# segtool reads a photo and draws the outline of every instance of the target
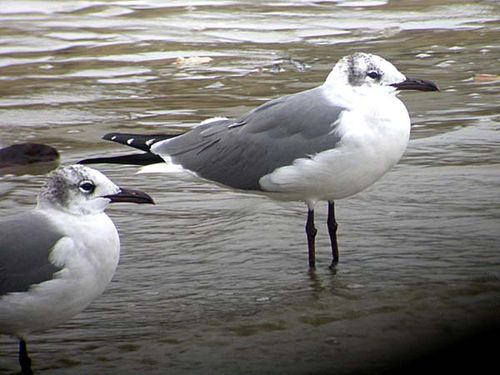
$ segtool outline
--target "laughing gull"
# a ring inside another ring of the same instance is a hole
[[[112,220],[103,212],[110,202],[154,203],[150,196],[140,191],[120,188],[98,171],[81,165],[74,165],[55,170],[39,194],[37,207],[29,211],[0,218],[0,333],[12,335],[19,339],[19,361],[23,374],[31,374],[31,361],[28,354],[25,340],[30,333],[47,329],[65,321],[81,311],[92,301],[102,293],[112,278],[118,262],[120,245],[117,231]]]
[[[145,165],[163,162],[163,171],[174,173],[185,172],[234,189],[261,193],[275,199],[304,201],[308,208],[306,228],[310,268],[315,267],[315,240],[314,209],[317,201],[328,200],[328,227],[332,250],[332,268],[337,264],[339,258],[336,234],[337,228],[334,209],[334,200],[349,197],[370,186],[399,161],[408,143],[410,131],[410,119],[406,107],[396,96],[398,90],[440,91],[436,84],[429,81],[407,78],[385,59],[372,54],[354,53],[339,60],[323,84],[318,87],[272,100],[256,108],[236,120],[218,118],[203,122],[185,134],[177,136],[161,135],[145,135],[110,133],[103,138],[140,149],[147,153],[82,160],[84,164],[100,162]],[[150,167],[143,167],[144,171],[155,171]]]

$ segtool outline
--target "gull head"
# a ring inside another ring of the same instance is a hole
[[[97,170],[81,165],[71,165],[57,169],[52,173],[38,196],[38,208],[45,208],[49,207],[64,211],[71,214],[80,215],[96,214],[103,212],[110,202],[154,203],[151,197],[142,191],[121,188],[116,185],[103,174]]]
[[[345,56],[338,61],[327,78],[325,84],[329,86],[349,86],[355,89],[383,88],[386,92],[394,92],[397,90],[410,89],[424,91],[439,91],[437,85],[430,81],[408,78],[397,69],[393,64],[381,57],[373,54],[358,52],[351,55]]]

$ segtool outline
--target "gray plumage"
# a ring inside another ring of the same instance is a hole
[[[333,149],[340,139],[335,129],[343,108],[331,105],[321,92],[321,88],[315,88],[300,93],[282,97],[263,104],[235,121],[231,120],[219,120],[201,125],[183,135],[168,140],[154,148],[154,153],[164,156],[170,156],[174,162],[204,178],[238,189],[249,190],[261,190],[259,179],[277,168],[292,164],[297,158],[306,158],[328,149]]]
[[[61,269],[49,261],[50,253],[54,246],[63,236],[48,220],[45,215],[34,210],[28,212],[6,217],[0,219],[0,296],[14,292],[25,292],[33,285],[52,279],[54,273]]]
[[[314,208],[319,201],[328,201],[328,228],[332,250],[332,269],[338,262],[339,256],[336,233],[337,229],[334,201],[357,194],[377,181],[401,158],[409,140],[411,124],[408,112],[404,105],[396,96],[399,90],[440,91],[434,82],[406,77],[392,64],[379,56],[361,52],[340,58],[322,85],[306,91],[272,100],[251,111],[234,122],[227,119],[215,119],[205,122],[183,135],[168,140],[169,135],[153,136],[117,133],[105,134],[105,139],[145,151],[146,153],[86,159],[80,163],[111,163],[145,165],[141,172],[159,172],[182,176],[191,172],[204,179],[236,189],[258,191],[274,199],[302,201],[308,206],[306,228],[310,268],[315,267],[315,243]],[[166,162],[157,166],[147,167],[158,162],[158,155]]]

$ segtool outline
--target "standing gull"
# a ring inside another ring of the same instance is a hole
[[[31,374],[31,361],[27,353],[26,338],[30,333],[47,329],[69,319],[81,311],[92,301],[102,293],[112,278],[118,262],[120,246],[118,234],[112,220],[103,212],[110,202],[154,203],[150,196],[140,191],[120,188],[98,171],[81,165],[73,165],[54,171],[40,193],[37,207],[29,211],[0,218],[0,332],[19,337],[19,358],[22,374]]]
[[[337,226],[333,201],[351,196],[370,186],[398,162],[406,148],[410,133],[410,119],[406,106],[395,96],[399,90],[439,91],[434,82],[407,78],[390,63],[379,56],[365,53],[354,53],[339,60],[323,84],[315,88],[269,101],[235,120],[220,118],[208,120],[181,136],[155,135],[143,135],[112,133],[105,135],[105,139],[140,149],[147,153],[82,160],[83,164],[101,162],[144,165],[163,162],[163,171],[173,173],[184,172],[235,189],[262,193],[274,199],[304,201],[308,208],[306,228],[310,268],[315,267],[315,240],[314,209],[317,201],[328,200],[328,229],[331,241],[332,255],[331,268],[338,263]],[[145,171],[153,171],[153,167],[144,167]]]

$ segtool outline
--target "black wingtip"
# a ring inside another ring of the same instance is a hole
[[[131,154],[119,156],[102,157],[94,158],[90,158],[84,159],[78,162],[78,164],[100,164],[104,163],[113,164],[136,165],[141,165],[141,166],[159,163],[163,162],[163,160],[160,156],[147,152],[146,153],[136,154]]]
[[[145,151],[145,153],[139,154],[131,154],[120,156],[102,157],[85,159],[78,162],[80,164],[93,164],[104,163],[115,164],[138,165],[148,165],[163,162],[163,159],[159,156],[149,152],[152,145],[158,142],[178,136],[180,134],[153,134],[147,135],[128,133],[111,132],[104,135],[101,139],[111,141]]]
[[[112,141],[121,144],[142,150],[143,151],[150,151],[151,145],[157,141],[155,136],[143,135],[127,133],[108,133],[103,136],[104,140]]]
[[[105,134],[102,138],[105,140],[111,141],[131,147],[145,151],[149,151],[152,145],[158,142],[178,136],[180,134],[146,134],[120,133],[114,132]]]
[[[128,136],[132,136],[132,134],[118,133],[106,133],[102,138],[102,139],[112,141],[114,141],[114,137],[115,138],[120,135]]]

